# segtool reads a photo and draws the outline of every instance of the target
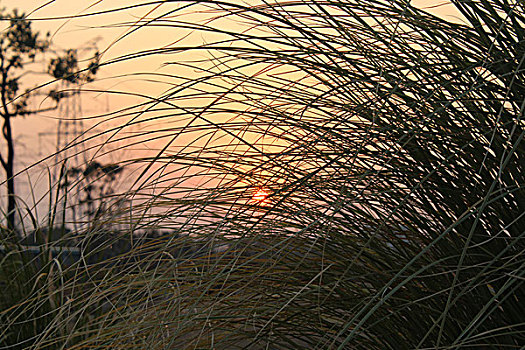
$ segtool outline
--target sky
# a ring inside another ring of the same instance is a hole
[[[65,49],[90,47],[93,42],[103,54],[102,61],[109,61],[127,53],[159,47],[171,43],[173,39],[168,30],[159,31],[150,27],[147,31],[136,31],[133,35],[117,41],[128,29],[115,26],[124,22],[133,22],[152,11],[153,5],[108,14],[68,19],[72,15],[80,15],[91,12],[103,11],[143,3],[139,1],[120,0],[100,1],[81,1],[61,0],[49,1],[45,7],[43,0],[3,0],[0,4],[8,12],[15,8],[27,14],[32,21],[33,29],[43,33],[50,32],[54,48]],[[80,104],[67,106],[64,105],[58,110],[16,119],[13,123],[16,149],[16,170],[19,171],[34,164],[55,151],[57,142],[57,130],[63,132],[67,126],[63,122],[60,126],[56,117],[69,113],[73,107],[81,106],[81,113],[83,117],[95,116],[139,103],[139,99],[117,94],[107,94],[93,93],[82,95]],[[132,61],[126,60],[121,63],[110,65],[99,71],[96,81],[87,88],[97,90],[125,91],[135,93],[146,93],[153,97],[167,88],[162,84],[145,82],[138,78],[132,78],[127,75],[139,71],[158,71],[165,59],[157,56],[150,56],[142,59]],[[35,166],[25,175],[17,176],[17,193],[30,202],[35,201],[30,198],[33,193],[37,199],[48,191],[49,176],[56,176],[56,170],[49,171],[48,165],[57,159],[52,156],[49,161]],[[42,81],[41,75],[33,75],[25,79],[26,87],[32,87],[46,81]],[[86,120],[82,123],[85,130],[100,120]],[[47,64],[35,65],[30,69],[37,71],[45,71]],[[109,127],[106,123],[93,132]],[[67,129],[74,129],[71,121]],[[48,61],[54,54],[47,54]],[[75,128],[80,129],[78,121]],[[33,101],[36,105],[41,102]]]
[[[117,26],[122,23],[132,23],[145,16],[150,18],[181,6],[178,2],[165,3],[161,6],[154,4],[142,6],[148,2],[137,0],[89,0],[85,1],[57,0],[46,1],[40,0],[2,0],[0,4],[8,10],[17,8],[26,13],[33,22],[33,28],[43,33],[50,31],[54,47],[65,49],[86,47],[94,43],[103,54],[102,61],[107,62],[129,53],[162,47],[182,38],[184,34],[179,30],[162,27],[150,27],[130,33],[129,26]],[[148,72],[173,73],[173,67],[162,66],[170,57],[159,55],[151,55],[137,59],[129,60],[103,67],[98,74],[98,81],[90,85],[90,89],[123,91],[151,96],[160,96],[169,86],[158,81],[146,81],[145,77],[131,76],[137,72]],[[119,94],[92,94],[82,97],[82,114],[87,115],[94,115],[125,107],[137,103],[140,99]],[[43,135],[51,135],[56,127],[56,112],[51,112],[27,123],[21,119],[14,127],[19,130],[17,134],[20,139],[34,139],[34,135],[40,133],[39,139],[46,139],[49,147],[53,146],[54,139]],[[460,17],[448,0],[413,0],[412,4],[451,21],[461,21]],[[35,161],[30,147],[29,151],[22,149],[21,152],[29,153],[24,156],[26,165]],[[209,39],[201,37],[193,37],[191,46]],[[89,13],[109,11],[118,10],[113,12],[91,16],[84,16]],[[242,3],[251,4],[259,3],[259,0],[247,0]],[[38,157],[45,147],[39,146]],[[42,70],[46,67],[37,67]]]
[[[103,53],[102,62],[108,62],[132,52],[163,47],[180,40],[195,44],[209,41],[213,39],[200,36],[185,37],[185,33],[180,30],[163,27],[148,27],[130,33],[129,23],[134,23],[145,16],[151,18],[182,6],[180,2],[170,2],[162,5],[152,4],[143,6],[146,2],[138,0],[82,0],[54,0],[46,2],[41,0],[2,0],[0,5],[9,11],[16,8],[26,13],[32,21],[34,29],[43,33],[50,32],[54,47],[63,49],[88,47],[95,43],[98,49]],[[179,73],[162,64],[174,58],[168,56],[151,55],[138,59],[129,60],[103,67],[98,75],[98,80],[88,88],[99,90],[123,91],[151,96],[158,96],[171,86],[158,80],[150,81],[134,74],[138,72]],[[34,163],[56,149],[57,116],[59,111],[17,120],[14,126],[16,136],[18,169],[22,169]],[[82,116],[89,117],[137,104],[141,99],[120,94],[91,93],[83,96],[81,102]],[[456,13],[448,0],[413,0],[412,4],[450,21],[461,22],[461,16]],[[39,177],[30,179],[34,182],[47,182],[46,165],[41,165]],[[86,120],[84,124],[85,129],[93,125],[93,121]],[[245,4],[255,4],[260,0],[245,0]],[[19,181],[19,187],[30,187],[23,181]],[[91,17],[85,15],[94,12],[102,12]],[[45,70],[45,64],[35,69]],[[29,80],[28,84],[36,84],[36,81]],[[108,10],[117,10],[108,13],[102,13]],[[197,16],[195,20],[203,20]],[[109,127],[105,123],[102,128]],[[183,55],[176,58],[182,59]]]
[[[5,0],[0,3],[9,11],[16,8],[26,13],[31,20],[33,28],[43,34],[50,32],[54,48],[64,49],[73,48],[81,49],[91,47],[94,42],[99,51],[103,53],[102,62],[108,62],[128,53],[161,47],[174,41],[174,34],[168,29],[151,28],[135,31],[130,35],[119,40],[130,29],[116,26],[122,23],[133,22],[145,15],[153,15],[154,6],[145,6],[112,13],[70,19],[69,16],[104,11],[143,3],[139,1],[120,0],[100,1],[80,1],[60,0],[50,1],[43,7],[43,0]],[[154,82],[147,82],[141,77],[128,76],[137,72],[150,72],[161,71],[166,58],[155,55],[142,58],[109,65],[99,71],[96,82],[89,85],[87,89],[120,91],[157,96],[167,89],[165,85]],[[56,138],[57,116],[59,110],[29,117],[31,121],[20,118],[14,124],[17,139],[19,168],[30,165],[43,156],[43,153],[53,151]],[[83,116],[90,116],[115,110],[138,103],[140,99],[119,94],[107,94],[93,93],[83,95],[81,103]],[[39,80],[38,75],[25,79],[28,88],[48,80]],[[42,71],[46,69],[46,63],[31,69]],[[84,55],[86,59],[95,52],[91,50]],[[48,61],[53,54],[47,54]],[[33,145],[38,140],[38,146]]]
[[[59,0],[44,1],[40,0],[1,0],[0,4],[8,10],[17,8],[26,13],[33,22],[33,27],[43,33],[50,31],[52,35],[53,46],[64,49],[71,48],[82,48],[94,42],[103,53],[103,61],[107,62],[120,56],[133,52],[161,47],[168,45],[181,38],[183,34],[179,31],[168,28],[150,27],[138,30],[131,33],[129,27],[116,26],[122,23],[133,23],[144,16],[153,17],[181,6],[181,3],[173,2],[166,3],[161,6],[157,4],[143,5],[148,2],[137,0],[89,0],[85,1]],[[154,55],[139,59],[127,60],[118,64],[113,64],[102,69],[99,74],[99,78],[105,79],[138,71],[143,72],[159,71],[166,60],[166,56]],[[451,21],[461,21],[460,16],[454,9],[449,0],[413,0],[412,4]],[[117,84],[124,90],[130,91],[139,90],[135,87],[146,88],[129,77],[125,79],[114,79],[110,82],[102,80],[100,86],[94,86],[101,89],[113,87]],[[165,86],[150,83],[147,87],[149,94],[156,95],[164,91]],[[107,108],[108,101],[104,98],[99,98],[99,102],[92,105],[102,109]],[[89,13],[109,11],[107,10],[119,10],[113,12],[91,16],[81,17]],[[246,4],[255,4],[260,0],[247,0],[242,2]],[[110,101],[120,105],[127,102],[118,103],[116,96],[112,96]],[[196,38],[205,42],[207,38]],[[68,18],[71,16],[81,16],[76,18]]]

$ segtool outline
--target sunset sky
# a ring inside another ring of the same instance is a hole
[[[155,18],[184,5],[180,2],[154,3],[143,6],[143,1],[117,0],[85,1],[57,0],[46,2],[39,0],[5,0],[1,3],[9,13],[14,7],[26,13],[33,22],[33,28],[43,33],[51,32],[53,47],[61,49],[82,48],[93,42],[103,54],[102,63],[109,62],[120,57],[139,51],[167,47],[180,40],[179,45],[186,43],[193,45],[214,41],[214,37],[206,37],[202,34],[185,37],[183,30],[167,27],[147,27],[132,32],[130,25],[144,18]],[[205,54],[200,52],[191,57],[183,54],[171,55],[150,55],[103,66],[98,75],[98,81],[88,86],[90,89],[138,94],[154,97],[159,96],[175,84],[174,79],[166,79],[163,83],[161,78],[145,76],[145,73],[165,73],[181,75],[194,74],[190,71],[183,72],[172,66],[163,66],[164,63],[174,60],[205,58]],[[17,168],[21,169],[34,163],[55,150],[58,111],[17,120],[14,125],[17,142]],[[116,110],[141,102],[140,98],[114,94],[93,93],[82,97],[82,116],[87,117]],[[419,0],[411,2],[416,6],[425,8],[430,12],[456,22],[462,21],[459,14],[455,12],[448,1],[436,0]],[[205,14],[185,15],[182,20],[199,22],[205,19]],[[257,4],[259,0],[248,0],[241,3],[250,5]],[[30,88],[38,78],[30,78],[27,83]],[[85,127],[94,124],[91,120],[85,122]],[[43,166],[42,181],[45,181],[45,166]],[[45,65],[33,69],[45,70]],[[47,59],[51,58],[53,54],[48,54]]]
[[[33,22],[33,28],[43,35],[49,31],[52,36],[53,47],[60,49],[91,47],[93,42],[103,54],[102,63],[107,62],[124,55],[141,50],[154,49],[171,43],[175,36],[173,30],[152,28],[135,31],[129,36],[118,41],[130,29],[125,26],[118,26],[123,23],[133,23],[143,16],[163,13],[168,7],[163,5],[158,13],[152,11],[156,6],[147,6],[104,14],[69,19],[66,17],[110,10],[133,5],[131,1],[104,1],[94,2],[89,6],[89,2],[79,1],[51,1],[41,8],[44,2],[37,0],[9,0],[1,2],[8,12],[15,8],[26,13]],[[154,72],[167,69],[161,67],[167,58],[159,55],[154,55],[104,66],[97,75],[98,81],[89,85],[87,89],[143,94],[150,96],[159,96],[167,87],[164,83],[146,82],[144,76],[130,76],[130,74]],[[30,116],[31,120],[19,118],[14,125],[18,141],[18,157],[19,167],[27,166],[46,155],[41,152],[53,151],[56,136],[52,135],[56,130],[56,118],[59,111],[53,111],[37,116]],[[140,99],[119,94],[103,94],[94,93],[82,96],[82,111],[84,116],[96,115],[136,104]],[[47,81],[35,75],[25,81],[28,88]],[[44,63],[31,68],[36,71],[43,71],[47,68]],[[89,58],[93,51],[89,51],[84,55],[85,59]],[[54,55],[47,53],[47,61]],[[134,3],[141,4],[140,0]],[[38,146],[33,145],[38,141]]]
[[[166,27],[150,27],[131,32],[129,25],[143,18],[154,18],[183,6],[184,2],[167,2],[160,5],[154,2],[147,6],[144,1],[116,0],[83,1],[55,0],[46,2],[41,0],[4,0],[1,5],[9,11],[17,8],[29,15],[35,29],[43,33],[50,31],[54,46],[61,49],[85,47],[94,42],[103,54],[102,62],[106,62],[133,52],[164,47],[173,43],[184,35],[180,30]],[[129,60],[103,67],[98,76],[103,79],[112,78],[122,74],[153,72],[162,70],[162,65],[170,59],[160,54],[137,59]],[[148,89],[148,96],[157,95],[165,90],[166,86],[151,84],[142,85],[135,82],[139,79],[129,77],[125,79],[113,79],[109,81],[100,81],[96,86],[101,89],[109,89],[117,85],[122,90],[128,91]],[[446,18],[451,21],[461,21],[460,17],[448,0],[415,0],[411,3],[432,13]],[[257,4],[260,0],[247,0],[238,2],[248,5]],[[211,40],[202,36],[192,39],[203,42]],[[105,108],[108,101],[100,102],[100,108]],[[195,21],[200,20],[199,15],[195,15]],[[79,16],[76,18],[67,18],[71,16]],[[112,11],[106,14],[100,12]],[[195,40],[191,44],[196,45]]]

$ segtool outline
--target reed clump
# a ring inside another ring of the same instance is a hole
[[[127,185],[104,197],[113,204],[75,234],[81,257],[65,266],[59,259],[21,261],[22,267],[34,266],[21,297],[2,309],[0,318],[5,325],[0,341],[4,348],[39,348],[264,349],[361,349],[520,348],[525,341],[524,294],[525,161],[523,109],[525,105],[524,47],[525,13],[520,1],[451,1],[464,18],[463,24],[449,22],[402,1],[291,1],[261,2],[254,6],[209,0],[184,2],[185,6],[126,25],[142,30],[158,25],[199,34],[213,33],[215,40],[187,46],[183,40],[162,49],[131,53],[120,60],[133,59],[141,55],[165,55],[169,65],[192,70],[197,75],[163,74],[177,83],[163,94],[140,106],[140,112],[126,111],[128,120],[115,128],[101,147],[121,140],[156,145],[154,154],[122,160]],[[197,11],[204,19],[200,22],[184,18]],[[145,133],[128,134],[137,125],[144,126]],[[204,59],[178,60],[189,53]],[[243,28],[228,29],[223,23],[235,23]],[[268,196],[253,198],[262,188]],[[40,256],[50,256],[46,246]]]

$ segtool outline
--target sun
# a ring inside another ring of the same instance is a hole
[[[257,202],[264,203],[267,201],[267,197],[269,196],[269,192],[266,190],[262,188],[260,188],[253,194],[252,199]]]

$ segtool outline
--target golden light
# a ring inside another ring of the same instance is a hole
[[[252,198],[254,201],[264,203],[262,202],[266,202],[268,195],[269,197],[269,192],[266,190],[262,188],[260,188],[253,194]]]

